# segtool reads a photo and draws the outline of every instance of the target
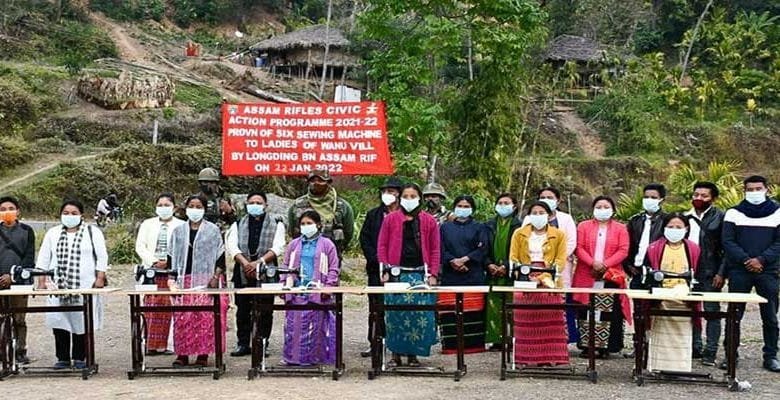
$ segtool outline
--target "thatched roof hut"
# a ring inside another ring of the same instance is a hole
[[[331,49],[347,47],[350,43],[339,29],[331,26],[328,31],[325,25],[315,25],[291,32],[275,36],[257,43],[251,47],[251,49],[261,51],[280,51],[294,49],[308,49],[313,47],[320,48],[326,46],[326,29],[327,31],[327,36]]]
[[[569,35],[560,35],[553,40],[548,47],[545,56],[545,61],[560,62],[564,62],[571,61],[579,63],[599,62],[605,60],[605,52],[602,45],[591,39],[579,36]]]

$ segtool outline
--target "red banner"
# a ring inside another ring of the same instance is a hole
[[[222,174],[230,176],[305,175],[312,169],[327,169],[333,174],[364,175],[388,175],[394,172],[388,144],[384,102],[359,102],[353,103],[251,104],[223,104],[222,111],[223,143],[222,150]]]

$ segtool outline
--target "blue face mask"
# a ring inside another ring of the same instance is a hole
[[[80,215],[61,215],[61,223],[67,228],[73,228],[77,226],[81,223],[82,219]]]
[[[494,207],[496,212],[500,217],[505,218],[511,215],[514,211],[514,206],[509,204],[498,204]]]
[[[472,208],[468,207],[469,208],[456,207],[453,211],[454,215],[458,218],[467,218],[471,216],[473,211]]]
[[[256,217],[260,216],[264,214],[265,205],[261,204],[248,204],[246,205],[247,211],[247,213],[252,216]]]

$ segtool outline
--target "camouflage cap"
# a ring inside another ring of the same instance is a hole
[[[312,170],[308,173],[307,180],[310,180],[316,177],[318,177],[327,182],[331,182],[333,180],[332,179],[328,170],[322,169],[314,169],[316,170]]]
[[[430,195],[438,195],[446,199],[447,197],[446,193],[442,185],[435,183],[428,183],[423,189],[423,196]]]

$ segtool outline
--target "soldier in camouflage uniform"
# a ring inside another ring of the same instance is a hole
[[[289,230],[293,238],[300,236],[300,229],[297,222],[301,215],[308,210],[314,210],[319,213],[322,219],[322,235],[332,240],[336,245],[340,258],[352,239],[354,232],[354,216],[352,207],[347,201],[337,195],[336,189],[332,187],[332,178],[327,170],[312,170],[308,175],[307,181],[309,186],[307,193],[294,201],[288,212]]]
[[[208,221],[217,224],[223,233],[237,220],[235,209],[230,198],[223,193],[219,185],[220,177],[219,172],[213,168],[204,168],[198,173],[199,192],[198,194],[203,196],[208,200],[206,207],[204,218]]]
[[[423,197],[425,201],[425,211],[433,216],[437,220],[440,225],[445,222],[453,220],[454,218],[451,212],[447,210],[443,203],[447,197],[443,187],[437,183],[428,183],[423,189]]]

